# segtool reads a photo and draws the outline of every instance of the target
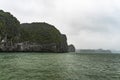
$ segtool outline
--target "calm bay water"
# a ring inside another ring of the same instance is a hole
[[[61,54],[55,53],[16,53],[4,54],[6,53],[1,53],[0,56],[0,80],[120,80],[120,55],[118,54],[92,54],[66,53]]]

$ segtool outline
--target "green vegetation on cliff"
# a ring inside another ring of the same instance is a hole
[[[8,41],[16,41],[17,37],[18,37],[19,33],[20,22],[12,15],[8,12],[3,12],[5,11],[0,10],[0,43],[5,37],[7,40]]]
[[[33,23],[29,24],[27,23],[23,23],[25,24],[21,24],[22,31],[21,36],[21,41],[28,41],[42,44],[57,43],[59,43],[61,39],[61,35],[59,31],[53,26],[49,24],[45,23]]]

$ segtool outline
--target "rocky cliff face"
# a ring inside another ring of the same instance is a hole
[[[72,44],[68,46],[68,52],[75,52],[75,49],[74,44],[73,46]]]
[[[61,40],[59,44],[57,45],[58,47],[58,52],[68,52],[68,49],[67,38],[65,34],[62,34],[61,36]]]
[[[28,23],[20,24],[20,23],[14,16],[7,12],[5,12],[1,10],[0,11],[0,51],[32,51],[49,52],[67,52],[68,50],[67,38],[66,35],[60,33],[60,31],[54,27],[54,26],[44,22],[40,22]]]
[[[19,47],[19,50],[24,51],[33,51],[48,52],[61,52],[59,53],[67,52],[68,50],[67,38],[66,35],[60,33],[59,30],[58,30],[53,26],[49,24],[45,23],[30,23],[32,24],[25,23],[27,24],[22,24],[21,26],[23,31],[24,31],[21,36],[21,43],[24,42],[28,41],[27,45],[24,44],[20,45],[22,47]],[[27,50],[26,48],[27,46]]]
[[[20,22],[16,19],[18,18],[16,18],[11,14],[9,12],[5,12],[2,10],[0,10],[0,49],[3,50],[9,50],[9,47],[13,48],[11,47],[16,41],[17,43],[18,38],[17,38],[19,35]]]

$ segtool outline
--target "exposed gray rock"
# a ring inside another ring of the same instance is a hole
[[[61,36],[61,40],[59,44],[57,44],[57,52],[63,53],[68,52],[68,49],[67,38],[65,34],[62,34]]]
[[[45,52],[56,52],[61,53],[68,52],[68,48],[66,35],[61,35],[61,39],[60,43],[56,44],[57,43],[43,44],[39,44],[27,42],[17,43],[14,45],[14,51],[32,51]],[[5,50],[4,49],[4,51],[5,51]]]
[[[4,44],[6,43],[2,44],[1,49],[1,51],[32,51],[47,52],[57,52],[61,53],[68,52],[68,47],[66,35],[61,34],[63,35],[61,35],[61,40],[58,44],[54,43],[44,44],[30,43],[29,41],[19,43],[15,43],[15,44],[11,46],[6,45]]]

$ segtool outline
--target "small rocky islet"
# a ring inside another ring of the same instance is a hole
[[[44,22],[38,22],[28,23],[24,23],[20,24],[20,23],[17,19],[17,18],[13,16],[13,15],[8,12],[4,12],[3,10],[0,10],[0,51],[30,51],[47,52],[58,52],[62,53],[70,51],[71,52],[75,51],[75,49],[73,45],[71,47],[71,45],[69,46],[67,42],[67,38],[65,34],[60,33],[60,31],[54,27],[54,26]]]

